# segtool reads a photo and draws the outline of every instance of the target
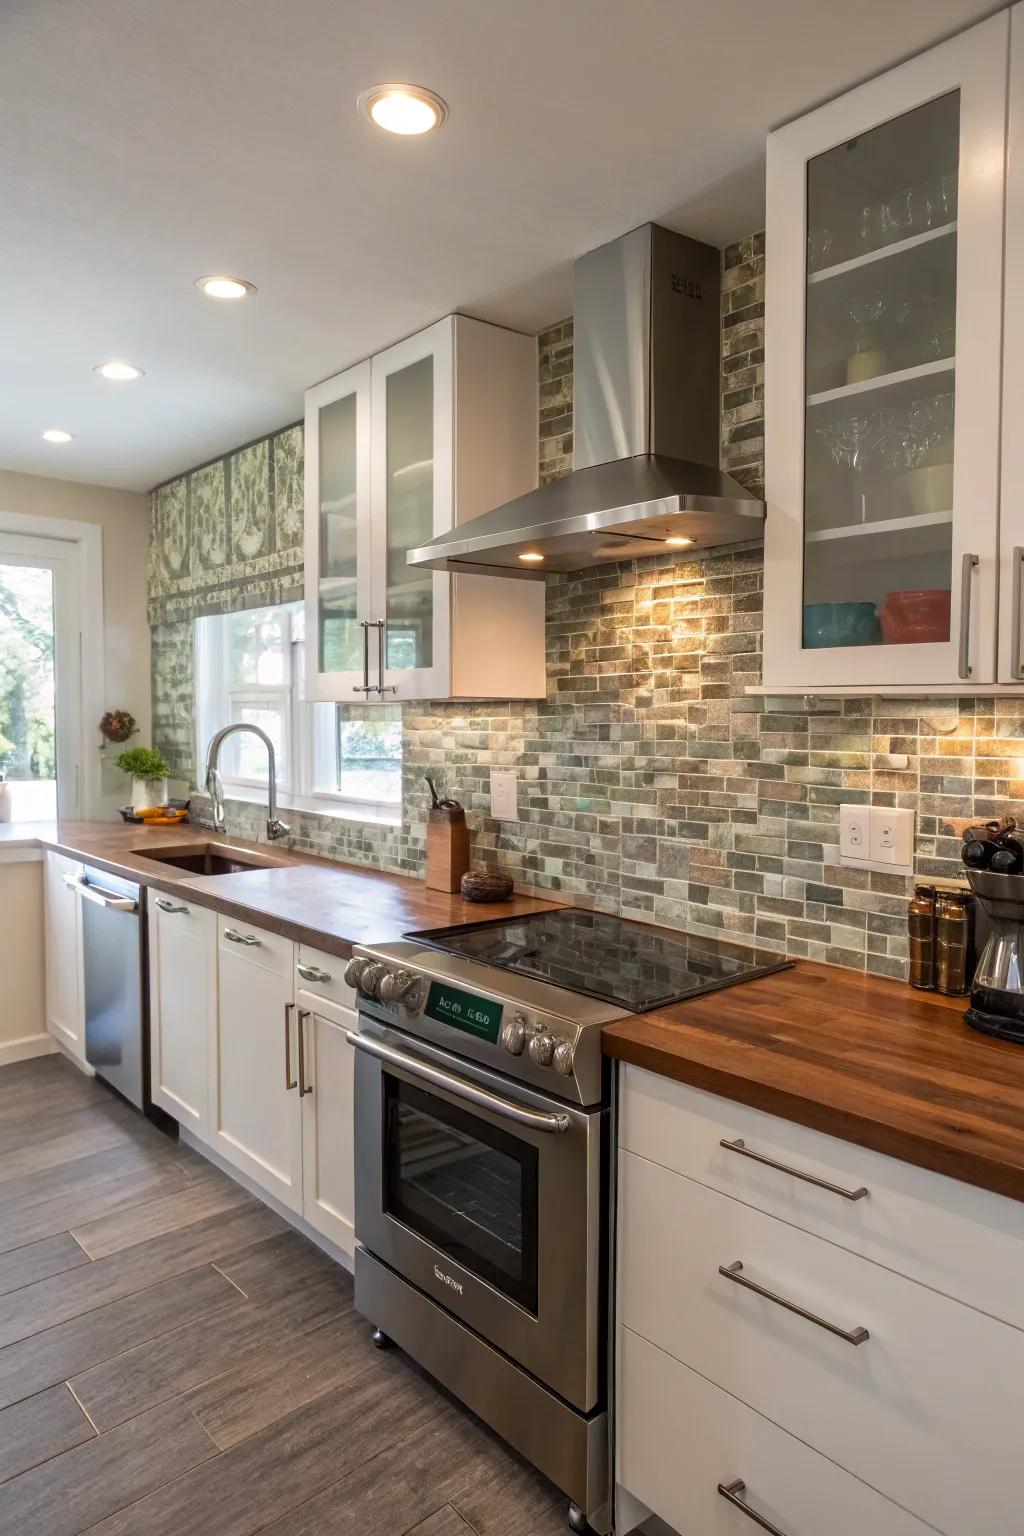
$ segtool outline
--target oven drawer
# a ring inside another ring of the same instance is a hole
[[[744,1488],[733,1493],[787,1536],[935,1536],[930,1528],[839,1467],[625,1327],[620,1327],[617,1397],[617,1482],[678,1531],[690,1536],[756,1536],[758,1525],[717,1490],[742,1481]]]
[[[1018,1326],[1024,1328],[1024,1203],[925,1170],[636,1067],[621,1069],[619,1145]],[[850,1194],[866,1188],[869,1194],[856,1200],[809,1182],[808,1177],[823,1180]],[[785,1165],[780,1170],[743,1154],[746,1150]],[[744,1142],[744,1150],[723,1148],[721,1142]]]
[[[355,1043],[356,1236],[369,1252],[579,1410],[589,1412],[601,1401],[602,1169],[607,1133],[607,1112],[578,1109],[360,1015]]]
[[[1024,1374],[1024,1333],[840,1248],[625,1151],[621,1156],[619,1205],[620,1321],[938,1529],[968,1536],[1002,1536],[1019,1526],[1018,1445]],[[741,1278],[773,1293],[773,1300],[743,1287]],[[806,1310],[806,1317],[785,1308],[779,1298]],[[720,1273],[739,1262],[743,1270]]]

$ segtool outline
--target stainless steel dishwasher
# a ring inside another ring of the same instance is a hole
[[[143,928],[140,918],[140,886],[116,876],[84,867],[77,876],[66,876],[66,883],[77,892],[81,902],[81,927],[83,958],[85,1051],[86,1061],[102,1079],[140,1110],[148,1111],[147,1056]]]

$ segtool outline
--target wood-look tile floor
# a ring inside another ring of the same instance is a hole
[[[0,1069],[0,1534],[11,1536],[252,1536],[565,1536],[565,1502],[555,1489],[396,1352],[377,1352],[353,1303],[351,1277],[281,1219],[190,1150],[169,1139],[64,1060],[54,1057]]]

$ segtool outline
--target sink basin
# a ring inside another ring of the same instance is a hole
[[[157,848],[144,852],[136,850],[136,856],[201,876],[212,876],[278,867],[278,861],[222,844],[207,844],[190,848],[173,847]]]

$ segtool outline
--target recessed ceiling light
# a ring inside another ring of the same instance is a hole
[[[256,292],[255,285],[245,280],[228,276],[219,275],[196,278],[195,284],[203,293],[212,298],[223,300],[237,300]]]
[[[356,105],[375,124],[388,132],[408,136],[421,135],[441,125],[448,115],[448,107],[441,97],[426,88],[402,83],[388,83],[375,86],[360,94]]]
[[[63,429],[51,428],[43,431],[41,435],[45,441],[55,444],[65,444],[73,440],[73,435]]]
[[[528,551],[519,554],[518,559],[522,562],[529,562],[536,563],[543,562],[544,558],[543,553],[535,551]]]
[[[94,371],[106,379],[116,381],[129,381],[137,379],[143,375],[143,370],[124,361],[116,360],[110,360],[94,367]]]
[[[666,538],[665,543],[670,546],[676,547],[680,547],[692,545],[694,540],[689,537],[676,535]]]

